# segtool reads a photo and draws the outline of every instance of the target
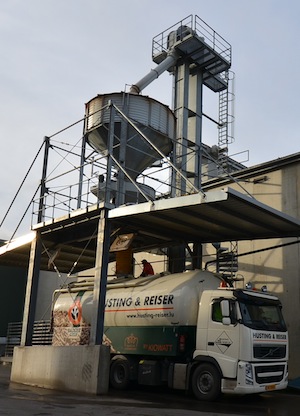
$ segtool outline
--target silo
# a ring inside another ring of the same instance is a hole
[[[175,117],[170,108],[154,99],[146,96],[122,92],[98,95],[86,104],[86,118],[85,133],[88,143],[99,153],[106,155],[109,146],[111,111],[111,105],[115,107],[113,126],[114,134],[112,156],[118,162],[112,161],[113,166],[120,172],[120,165],[128,175],[118,174],[118,179],[124,182],[121,186],[125,194],[125,202],[142,202],[140,198],[134,201],[136,189],[131,181],[136,181],[137,177],[146,169],[162,158],[162,154],[166,156],[170,153],[175,133]],[[148,186],[141,185],[147,195],[153,197],[154,191]],[[117,181],[112,183],[112,187],[116,190],[120,186]]]

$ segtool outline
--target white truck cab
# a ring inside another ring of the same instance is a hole
[[[288,338],[287,329],[281,311],[281,304],[277,297],[262,292],[228,288],[229,289],[208,290],[202,293],[198,314],[196,345],[192,360],[199,361],[206,361],[217,368],[222,376],[220,382],[220,390],[225,393],[234,393],[238,394],[257,393],[286,388],[288,381]],[[203,379],[208,384],[210,375],[206,374]],[[195,394],[202,396],[203,392],[197,392],[198,388],[193,388]],[[195,375],[194,384],[197,377]]]

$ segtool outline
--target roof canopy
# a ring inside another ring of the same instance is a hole
[[[200,193],[191,195],[120,207],[110,209],[108,216],[111,226],[111,244],[117,235],[131,233],[135,233],[135,238],[132,244],[133,252],[145,251],[158,247],[165,247],[186,243],[202,243],[292,237],[298,237],[300,233],[300,221],[271,208],[246,195],[229,188],[223,190],[209,191],[204,195]],[[49,259],[55,258],[55,264],[59,271],[67,273],[71,270],[78,271],[94,267],[99,216],[105,205],[95,205],[83,210],[76,210],[70,215],[39,224],[34,227],[35,232],[40,231],[43,247],[41,263],[41,270],[51,270]],[[18,239],[0,248],[0,265],[24,267],[27,269],[31,243],[35,236],[34,232],[29,235]]]

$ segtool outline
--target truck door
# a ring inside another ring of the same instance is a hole
[[[221,302],[223,302],[225,298],[212,298],[210,305],[210,313],[208,326],[207,349],[208,355],[214,357],[219,364],[225,377],[230,377],[235,378],[236,376],[239,353],[240,338],[239,333],[239,325],[237,321],[236,301],[232,299],[225,299],[228,312],[227,311],[228,316],[223,316],[222,311]]]

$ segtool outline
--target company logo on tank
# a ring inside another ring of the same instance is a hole
[[[144,298],[140,297],[132,298],[134,297],[116,298],[108,298],[106,301],[106,308],[113,308],[139,306],[152,306],[169,305],[173,305],[174,299],[174,294],[166,294],[164,295],[159,295],[145,296]]]

